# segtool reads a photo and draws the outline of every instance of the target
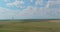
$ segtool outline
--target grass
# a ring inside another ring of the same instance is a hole
[[[38,22],[40,21],[36,22],[32,21],[34,22],[20,22],[22,21],[18,22],[10,21],[12,22],[7,21],[3,22],[5,21],[0,21],[0,32],[60,32],[60,22],[50,22],[50,20],[45,22],[44,21],[40,22],[42,21]]]

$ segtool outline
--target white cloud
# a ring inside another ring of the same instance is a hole
[[[30,0],[30,2],[33,2],[33,0]]]
[[[60,18],[60,14],[59,16],[60,12],[60,9],[57,7],[58,8],[52,8],[54,4],[55,5],[56,3],[56,6],[54,7],[59,6],[57,4],[60,4],[58,2],[54,1],[49,1],[46,7],[44,7],[40,9],[40,14],[41,12],[42,17],[54,18]],[[51,7],[51,8],[50,9],[50,7]]]
[[[57,2],[56,1],[54,2],[54,1],[49,1],[48,4],[46,5],[46,7],[42,7],[38,9],[37,7],[32,7],[32,6],[29,6],[25,9],[23,11],[12,11],[13,10],[5,9],[5,8],[0,8],[0,11],[2,14],[0,14],[0,18],[7,18],[8,17],[8,18],[15,17],[15,18],[24,19],[24,18],[38,18],[38,15],[39,17],[41,16],[41,18],[54,18],[54,17],[57,18],[57,17],[60,17],[60,9],[56,9],[54,8],[52,9],[49,7],[56,4],[60,4]],[[42,1],[42,0],[38,0],[38,1]],[[41,3],[39,2],[38,3],[42,4],[42,2]],[[13,4],[9,4],[9,5],[13,5]],[[13,3],[16,3],[16,2],[13,2]],[[15,5],[15,4],[14,4]],[[17,5],[17,4],[16,4]]]
[[[32,18],[38,16],[37,14],[38,12],[37,11],[37,7],[33,7],[29,6],[28,7],[19,13],[18,16],[22,16],[22,18]]]
[[[13,3],[9,3],[9,1],[8,0],[5,0],[5,1],[8,7],[11,7],[11,6],[16,6],[17,8],[19,8],[18,6],[22,4],[24,4],[23,0],[21,0],[19,1],[19,0],[16,0]],[[20,7],[21,7],[21,6]]]
[[[0,19],[10,19],[15,16],[16,16],[19,11],[15,11],[4,8],[0,7]]]
[[[43,5],[43,0],[36,0],[35,4],[37,5],[40,4],[38,5]]]
[[[13,16],[14,18],[15,19],[24,19],[33,18],[39,15],[37,15],[38,11],[37,13],[37,8],[35,6],[34,8],[30,6],[27,7],[27,8],[22,11],[16,11],[18,10],[14,11],[9,9],[3,8],[0,7],[0,19],[12,19]]]

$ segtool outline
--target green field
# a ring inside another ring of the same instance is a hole
[[[45,21],[41,22],[42,21],[38,22],[40,21],[36,22],[18,22],[20,21],[16,22],[17,21],[13,22],[15,21],[9,21],[11,22],[7,21],[3,22],[5,21],[0,21],[0,32],[60,32],[60,22],[52,22],[48,21],[44,22]]]

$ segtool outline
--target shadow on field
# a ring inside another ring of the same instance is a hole
[[[25,21],[25,23],[28,22],[48,22],[52,20],[47,20],[43,19],[45,20],[40,19],[42,20],[38,19],[29,19],[25,20],[21,20],[23,24]]]

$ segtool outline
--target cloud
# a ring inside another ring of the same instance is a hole
[[[17,16],[15,15],[19,12],[17,11],[15,11],[8,9],[0,7],[0,19],[10,19],[15,16]]]
[[[16,11],[4,8],[0,7],[0,19],[12,19],[13,16],[14,18],[15,19],[27,19],[34,18],[39,15],[37,15],[38,11],[37,13],[37,8],[35,7],[28,6],[27,8],[22,11],[17,11],[16,9]]]
[[[38,4],[41,5],[43,4],[43,0],[36,0],[35,4],[38,5]]]
[[[33,0],[30,0],[30,2],[33,2]]]
[[[29,6],[30,3],[31,6],[32,4],[32,3],[35,5],[33,6],[38,6],[38,5],[42,6],[43,5],[44,7],[44,0],[34,0],[34,1],[32,0],[22,1],[24,0],[15,0],[14,2],[10,3],[9,4],[9,0],[5,0],[5,2],[8,4],[5,4],[9,7],[17,6],[15,7],[18,8],[25,8],[26,6],[25,5],[26,3],[24,2],[30,1],[28,2],[29,4],[28,3],[27,6]],[[35,2],[35,4],[32,2],[36,1]]]
[[[31,18],[36,17],[38,12],[37,13],[37,8],[35,7],[28,6],[28,7],[19,13],[18,16],[22,16],[22,18]]]
[[[53,7],[53,5],[59,4],[58,2],[55,1],[52,1],[52,0],[51,1],[48,1],[47,5],[45,7],[40,7],[39,9],[38,7],[27,6],[27,8],[21,11],[20,10],[15,10],[15,11],[14,10],[6,9],[6,8],[2,8],[0,7],[0,18],[2,18],[2,19],[12,19],[13,16],[15,19],[42,19],[42,18],[60,18],[60,9],[56,9],[56,8],[50,8]],[[12,7],[13,5],[18,5],[19,3],[17,4],[17,2],[16,2],[17,0],[14,2],[12,4],[10,3],[10,4],[8,3],[7,4],[9,4],[8,6],[11,5]],[[42,4],[42,2],[41,3],[40,2],[37,3],[38,4],[39,3],[39,4]],[[38,1],[42,1],[42,0],[38,0]],[[16,4],[15,4],[16,3]],[[57,5],[58,6],[58,5]],[[18,6],[19,7],[19,6]],[[58,8],[58,7],[57,8]]]
[[[23,0],[15,0],[14,2],[10,3],[9,4],[9,0],[5,0],[5,2],[6,2],[8,7],[15,6],[18,8],[22,6],[18,6],[24,4]]]
[[[60,8],[59,10],[60,6],[60,2],[59,4],[57,1],[48,1],[48,2],[47,6],[40,9],[40,14],[41,12],[42,17],[47,18],[53,18],[51,19],[56,18],[60,18],[60,14],[59,16],[60,12]]]

